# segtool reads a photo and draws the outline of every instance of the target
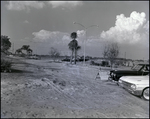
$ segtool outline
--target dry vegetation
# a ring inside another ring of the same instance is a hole
[[[68,117],[83,117],[102,118],[107,117],[114,118],[120,118],[127,117],[125,118],[134,117],[149,117],[149,101],[145,101],[138,97],[131,94],[120,87],[116,83],[107,81],[107,71],[110,71],[107,68],[103,69],[100,75],[102,80],[98,79],[94,80],[96,75],[98,71],[98,67],[89,65],[83,66],[80,62],[75,65],[71,65],[65,62],[59,63],[53,62],[49,62],[49,60],[36,60],[26,59],[18,57],[11,58],[12,64],[12,73],[1,73],[1,117],[14,118],[22,118],[20,117],[28,118],[35,117],[33,118]]]

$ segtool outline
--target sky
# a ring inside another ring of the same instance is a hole
[[[85,42],[85,54],[94,57],[103,57],[104,46],[113,42],[117,42],[120,52],[119,57],[123,58],[134,59],[149,59],[149,1],[1,1],[1,35],[9,36],[11,43],[13,44],[10,50],[14,52],[17,49],[22,47],[22,45],[30,45],[30,48],[33,49],[33,53],[48,55],[51,47],[55,48],[63,55],[69,55],[72,53],[68,48],[68,43],[72,40],[69,35],[73,32],[77,32],[78,36],[77,40],[79,45],[81,46],[81,50],[78,51],[78,55],[84,55],[84,40]]]

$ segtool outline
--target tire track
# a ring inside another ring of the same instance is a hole
[[[47,81],[48,79],[45,81],[48,85],[51,85],[54,89],[56,91],[64,96],[64,98],[69,99],[69,101],[71,101],[74,105],[75,103],[75,107],[76,105],[78,109],[80,106],[80,108],[85,107],[83,108],[88,108],[88,106],[82,102],[79,103],[79,100],[77,103],[77,99],[76,99],[73,97],[69,96],[69,93],[66,93],[64,92],[58,87],[50,81]]]

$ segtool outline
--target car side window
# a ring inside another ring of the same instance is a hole
[[[143,71],[149,71],[149,66],[144,66],[142,70]]]
[[[144,67],[142,70],[142,71],[146,71]]]
[[[146,71],[149,71],[149,66],[146,66]]]
[[[142,69],[142,71],[147,71],[146,68],[146,67],[145,65]]]

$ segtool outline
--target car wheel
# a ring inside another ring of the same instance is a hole
[[[149,87],[147,88],[145,88],[142,93],[142,98],[146,100],[149,100]]]

